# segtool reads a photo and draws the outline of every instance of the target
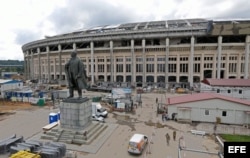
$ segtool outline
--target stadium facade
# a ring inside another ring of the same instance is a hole
[[[22,46],[25,64],[25,74],[27,79],[37,79],[50,82],[52,80],[65,81],[64,65],[70,58],[70,54],[73,50],[77,51],[86,68],[86,70],[92,84],[99,82],[107,82],[130,83],[134,85],[139,85],[156,84],[159,86],[168,86],[171,84],[178,84],[183,87],[192,87],[197,83],[206,78],[228,79],[235,78],[249,79],[249,58],[250,36],[250,20],[246,19],[230,20],[185,19],[179,20],[153,21],[148,22],[128,23],[116,25],[108,25],[81,30],[49,37],[28,43]]]

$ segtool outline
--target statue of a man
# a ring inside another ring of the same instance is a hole
[[[68,98],[73,98],[74,96],[74,90],[76,89],[78,92],[78,97],[81,98],[82,98],[82,89],[87,88],[87,77],[85,69],[83,64],[79,58],[77,56],[77,52],[75,51],[74,50],[71,54],[71,59],[66,63],[65,68],[65,72],[68,82],[69,92],[70,94]]]

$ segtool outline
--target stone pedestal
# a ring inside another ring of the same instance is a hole
[[[92,113],[91,102],[88,98],[84,98],[80,99],[76,98],[69,98],[71,99],[66,99],[61,102],[59,106],[60,110],[60,127],[62,128],[76,130],[82,130],[86,127],[91,123],[91,117]]]

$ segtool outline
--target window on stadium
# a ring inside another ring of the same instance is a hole
[[[157,61],[165,61],[165,57],[159,57],[158,56]]]
[[[107,66],[107,72],[111,72],[111,65],[109,64],[105,65]]]
[[[126,72],[131,72],[131,64],[126,64]]]
[[[131,57],[126,57],[126,62],[130,62],[131,61]]]
[[[195,63],[194,66],[194,72],[196,73],[200,73],[200,64],[199,63]]]
[[[143,64],[136,64],[136,72],[143,72]]]
[[[180,64],[180,72],[183,73],[187,73],[188,71],[188,64]]]
[[[123,72],[123,64],[116,64],[116,72]]]
[[[98,72],[104,72],[104,64],[98,64]]]
[[[165,72],[165,64],[157,64],[157,72]]]
[[[147,64],[146,67],[146,72],[154,72],[154,64]]]
[[[146,58],[146,61],[154,61],[154,58],[153,57],[150,57]]]
[[[144,60],[140,57],[137,57],[136,60],[138,62],[142,62]]]
[[[168,72],[173,73],[177,72],[176,71],[176,64],[168,64]]]

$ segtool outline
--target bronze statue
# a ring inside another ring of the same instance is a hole
[[[82,89],[86,89],[87,87],[87,77],[85,69],[83,64],[79,58],[77,56],[77,52],[75,51],[74,50],[71,54],[71,59],[66,63],[65,68],[65,72],[68,82],[69,92],[70,94],[68,98],[73,98],[74,96],[74,90],[76,89],[78,92],[78,98],[82,98]]]

